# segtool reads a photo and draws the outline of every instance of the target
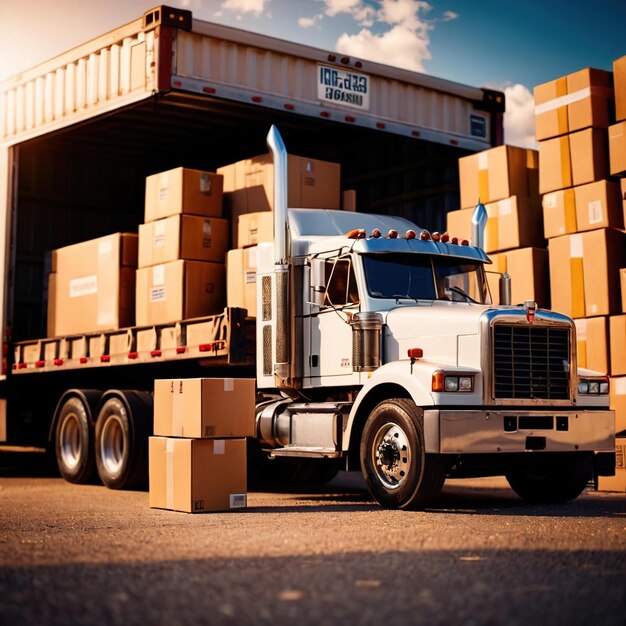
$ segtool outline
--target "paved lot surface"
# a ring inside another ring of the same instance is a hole
[[[343,474],[323,488],[296,493],[251,492],[247,512],[195,515],[149,509],[147,492],[114,492],[98,486],[74,486],[44,472],[39,465],[16,463],[0,453],[0,625],[191,624],[494,624],[624,625],[626,621],[626,494],[587,492],[573,503],[551,507],[524,504],[500,478],[448,482],[440,499],[426,512],[400,512],[382,510],[369,499],[359,475]]]

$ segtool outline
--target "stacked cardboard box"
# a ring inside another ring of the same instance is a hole
[[[117,233],[52,251],[52,272],[49,276],[48,299],[47,333],[49,337],[111,330],[133,325],[134,321],[135,277],[137,262],[137,235],[130,233]]]
[[[512,279],[512,300],[516,303],[534,299],[542,308],[549,305],[548,291],[545,286],[547,274],[547,254],[541,248],[544,243],[538,187],[538,156],[536,151],[509,146],[502,146],[461,158],[459,162],[461,210],[448,213],[448,233],[461,239],[471,239],[471,221],[475,206],[479,200],[484,203],[489,217],[485,233],[485,251],[492,255],[493,266],[487,270],[492,298],[495,303],[499,302],[498,273],[508,272]]]
[[[196,513],[246,508],[247,504],[246,457],[246,437],[254,436],[255,416],[255,381],[250,379],[172,379],[155,381],[154,400],[154,436],[150,438],[149,451],[150,507]]]
[[[221,218],[223,180],[221,175],[182,167],[150,176],[146,179],[145,223],[139,227],[139,267],[137,275],[136,325],[149,325],[174,322],[183,319],[203,316],[221,312],[225,305],[225,257],[228,244],[228,222]]]
[[[274,215],[273,210],[274,188],[274,169],[271,155],[261,155],[222,167],[217,170],[224,178],[225,206],[230,219],[232,231],[232,247],[227,256],[227,306],[247,309],[249,317],[256,317],[256,261],[258,244],[272,241],[274,236]],[[342,200],[340,189],[340,164],[292,155],[288,155],[287,203],[290,208],[340,209]],[[351,209],[356,199],[347,192],[342,202]]]

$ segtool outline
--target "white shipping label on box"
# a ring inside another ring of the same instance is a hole
[[[165,173],[161,173],[158,180],[159,184],[159,201],[163,201],[167,199],[169,187],[169,175],[166,171]]]
[[[581,234],[570,235],[570,258],[583,258],[583,240]]]
[[[588,203],[589,224],[593,224],[602,222],[603,220],[602,202],[598,200]]]
[[[225,440],[214,440],[213,453],[215,455],[224,455],[225,453]]]
[[[241,508],[246,508],[247,504],[247,494],[244,493],[240,494],[230,494],[229,498],[230,502],[230,509]]]
[[[255,284],[256,282],[256,271],[246,270],[245,275],[245,283],[248,284]]]
[[[203,239],[202,246],[205,248],[210,248],[212,245],[212,229],[211,220],[204,220],[203,225]]]
[[[212,183],[211,178],[209,174],[204,173],[200,177],[200,193],[206,195],[211,195]]]
[[[548,209],[552,209],[556,208],[557,204],[557,194],[553,193],[548,193],[550,194],[545,194],[543,198],[543,206]]]
[[[225,378],[224,381],[224,385],[223,387],[225,392],[230,392],[234,391],[234,379],[230,378]]]
[[[499,216],[504,216],[512,214],[512,199],[508,197],[508,199],[500,201],[498,204],[499,209],[498,210]]]
[[[150,301],[155,302],[166,301],[166,286],[158,286],[150,289]]]
[[[488,168],[488,153],[485,151],[478,153],[478,169],[481,170],[487,170]]]
[[[165,239],[165,220],[157,220],[153,226],[154,230],[153,241],[153,247],[163,247]]]
[[[160,286],[165,284],[165,266],[161,264],[162,265],[157,265],[152,268],[152,285],[156,287],[156,286]]]
[[[587,337],[587,326],[586,319],[577,319],[575,322],[577,333],[578,339],[582,341],[586,341]]]
[[[101,256],[107,256],[111,255],[112,251],[112,241],[108,240],[107,241],[101,242],[98,245],[98,255]]]
[[[618,378],[613,380],[616,395],[626,395],[626,377],[622,378]]]
[[[91,275],[71,280],[69,284],[69,294],[70,298],[80,297],[95,294],[98,292],[98,280],[97,275]]]

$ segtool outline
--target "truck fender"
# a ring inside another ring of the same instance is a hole
[[[55,409],[48,437],[48,442],[54,442],[54,436],[59,414],[63,406],[68,399],[72,397],[76,397],[80,399],[86,408],[88,418],[92,426],[94,426],[100,402],[103,392],[99,390],[85,389],[70,389],[65,391],[59,400]]]
[[[361,389],[351,409],[346,426],[341,448],[345,451],[358,449],[360,438],[364,423],[374,406],[386,398],[397,397],[407,397],[412,399],[418,407],[434,406],[434,400],[430,390],[433,369],[437,369],[431,364],[418,362],[411,366],[407,361],[396,361],[385,364],[374,371],[367,382]],[[425,423],[426,432],[429,428]]]

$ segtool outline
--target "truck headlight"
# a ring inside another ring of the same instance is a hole
[[[434,373],[433,372],[431,390],[437,392],[472,392],[474,387],[473,383],[474,379],[474,375],[467,375],[449,374],[439,371]]]
[[[609,394],[609,379],[606,377],[594,378],[579,378],[578,391],[580,395],[605,395]]]

